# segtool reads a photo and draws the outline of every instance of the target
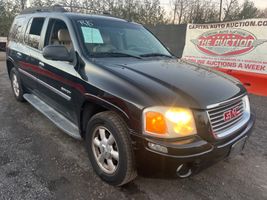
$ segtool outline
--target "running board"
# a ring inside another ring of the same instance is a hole
[[[39,98],[36,96],[32,94],[24,94],[23,97],[35,108],[43,114],[49,119],[57,126],[63,131],[72,137],[76,139],[82,140],[81,139],[81,138],[78,127],[73,123],[66,118],[64,116],[48,105]]]

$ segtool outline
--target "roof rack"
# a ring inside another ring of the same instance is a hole
[[[105,11],[104,10],[103,15],[112,16],[110,12]]]
[[[40,12],[67,12],[66,8],[65,10],[64,7],[61,6],[56,4],[56,5],[48,7],[37,7],[27,8],[23,10],[20,14],[28,14]]]

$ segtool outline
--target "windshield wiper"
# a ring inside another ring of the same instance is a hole
[[[153,57],[160,56],[164,57],[173,58],[173,56],[159,53],[149,53],[147,54],[141,54],[140,57]]]
[[[142,59],[140,56],[126,53],[120,52],[105,52],[101,53],[97,53],[93,55],[96,56],[103,56],[118,57],[131,57],[139,59]]]

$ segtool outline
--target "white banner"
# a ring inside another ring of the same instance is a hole
[[[263,74],[267,74],[267,19],[251,19],[247,20],[208,24],[187,24],[186,42],[182,58],[188,60],[188,61],[197,63],[211,67],[223,68],[258,73]]]
[[[6,43],[7,42],[7,38],[5,37],[0,37],[0,43]]]

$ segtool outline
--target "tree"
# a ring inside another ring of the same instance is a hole
[[[267,8],[263,9],[265,10],[260,10],[258,16],[260,18],[267,18]]]
[[[26,7],[27,0],[20,0],[21,10],[24,10]]]
[[[56,4],[64,5],[69,11],[85,13],[92,13],[101,14],[107,12],[114,16],[126,19],[148,25],[165,24],[169,22],[181,24],[184,23],[201,23],[214,22],[218,21],[219,11],[219,0],[169,0],[171,5],[171,17],[166,17],[166,12],[162,6],[160,0],[28,0],[0,0],[0,36],[7,36],[10,27],[15,16],[27,5],[31,7],[37,6],[38,7],[50,6]],[[222,0],[226,3],[223,4],[223,11],[224,21],[261,17],[267,17],[267,9],[263,10],[260,10],[256,8],[252,0],[247,0],[240,6],[238,2],[240,0]]]
[[[144,3],[139,5],[137,12],[138,20],[140,23],[148,25],[153,25],[165,23],[165,21],[164,17],[165,13],[164,9],[160,6],[160,1],[158,0],[144,0]]]
[[[173,18],[172,23],[174,24],[176,20],[176,14],[178,17],[178,24],[181,24],[182,23],[182,19],[184,14],[186,11],[186,9],[190,3],[190,1],[186,0],[173,0],[172,3],[174,7],[173,16]]]
[[[240,18],[238,19],[243,19],[254,18],[258,17],[260,13],[258,9],[257,9],[252,1],[248,0],[246,0],[243,4],[241,8],[241,10],[238,17]]]
[[[166,21],[164,17],[165,13],[164,9],[160,6],[160,0],[145,0],[142,2],[138,0],[104,0],[101,5],[97,6],[103,11],[107,11],[114,16],[115,16],[133,21],[144,24],[151,25],[159,24],[161,23],[165,23]],[[102,1],[98,1],[98,3],[100,2]]]
[[[239,19],[239,14],[240,10],[238,0],[227,0],[226,3],[225,7],[223,8],[224,12],[224,16],[223,21],[227,21]]]
[[[71,12],[81,12],[82,10],[82,6],[80,1],[74,0],[61,0],[57,3],[59,3],[59,5],[63,5],[64,6]]]
[[[31,0],[30,7],[48,7],[54,5],[56,2],[56,0]]]
[[[0,0],[0,36],[7,36],[11,25],[15,16],[21,11],[20,3],[19,3],[15,1],[8,1]]]
[[[214,22],[218,20],[219,12],[218,5],[218,1],[214,0],[171,0],[171,4],[173,11],[172,23],[179,23],[177,24],[186,23],[199,23],[210,22]]]

